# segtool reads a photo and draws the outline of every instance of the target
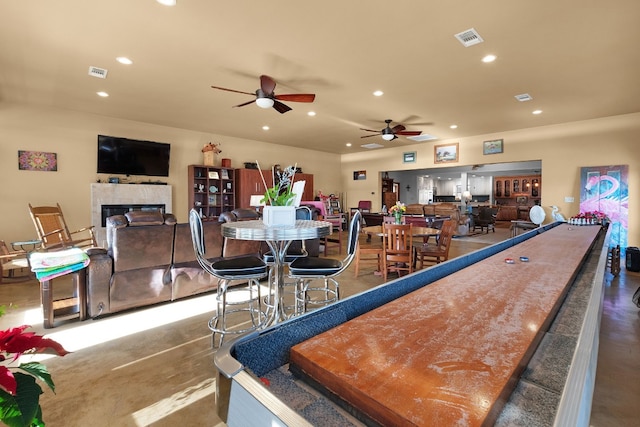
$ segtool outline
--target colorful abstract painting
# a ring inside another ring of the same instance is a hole
[[[621,253],[624,254],[627,244],[628,216],[628,165],[617,165],[613,166],[589,167],[581,168],[581,180],[580,213],[592,212],[596,211],[605,213],[610,221],[612,229],[611,242],[613,246],[620,245]]]
[[[41,152],[33,151],[25,151],[19,150],[18,152],[19,170],[42,171],[57,171],[57,157],[56,153]]]

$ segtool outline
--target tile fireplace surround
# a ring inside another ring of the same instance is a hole
[[[91,187],[92,221],[98,245],[106,247],[106,229],[102,226],[101,209],[102,205],[164,205],[166,213],[172,213],[172,189],[170,185],[125,184],[112,184],[92,183]]]

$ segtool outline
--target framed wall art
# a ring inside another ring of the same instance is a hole
[[[55,153],[32,151],[28,151],[18,150],[18,162],[19,170],[40,171],[57,171],[57,154]]]
[[[415,163],[416,161],[416,152],[407,152],[403,153],[403,163]]]
[[[492,154],[503,153],[504,146],[502,145],[504,144],[503,139],[498,139],[496,140],[484,141],[483,144],[483,154],[486,155]]]
[[[353,174],[353,179],[356,180],[366,180],[366,171],[364,170],[360,170],[362,171],[354,171]]]
[[[458,153],[459,143],[455,143],[451,144],[438,145],[434,146],[434,163],[447,163],[458,162],[459,158]]]

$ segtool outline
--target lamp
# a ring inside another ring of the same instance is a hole
[[[462,197],[465,202],[469,202],[472,198],[472,196],[469,190],[465,190],[462,195]]]
[[[274,99],[267,97],[258,97],[255,102],[260,108],[264,108],[265,109],[273,107],[274,103]]]
[[[264,195],[251,195],[250,198],[250,206],[256,208],[256,211],[259,211],[260,206],[264,206],[266,202],[261,202],[264,197]]]

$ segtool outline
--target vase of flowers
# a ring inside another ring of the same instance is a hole
[[[55,387],[51,377],[45,366],[38,362],[27,362],[23,364],[20,360],[22,355],[49,352],[62,356],[68,353],[58,342],[30,332],[24,332],[29,326],[25,325],[0,331],[0,421],[9,426],[14,427],[43,426],[44,424],[39,398],[43,392],[36,379],[45,383],[55,393]],[[0,305],[0,317],[4,312],[4,307]]]
[[[268,187],[260,169],[261,178],[266,189],[264,196],[260,203],[266,203],[263,212],[263,222],[268,226],[294,226],[296,218],[294,202],[296,194],[292,192],[292,187],[296,170],[296,166],[289,166],[281,171],[273,171],[273,177],[274,187]]]
[[[402,224],[402,216],[405,211],[406,211],[406,207],[404,203],[403,203],[399,201],[394,205],[390,207],[392,208],[389,208],[389,213],[394,216],[396,225],[397,224]]]

